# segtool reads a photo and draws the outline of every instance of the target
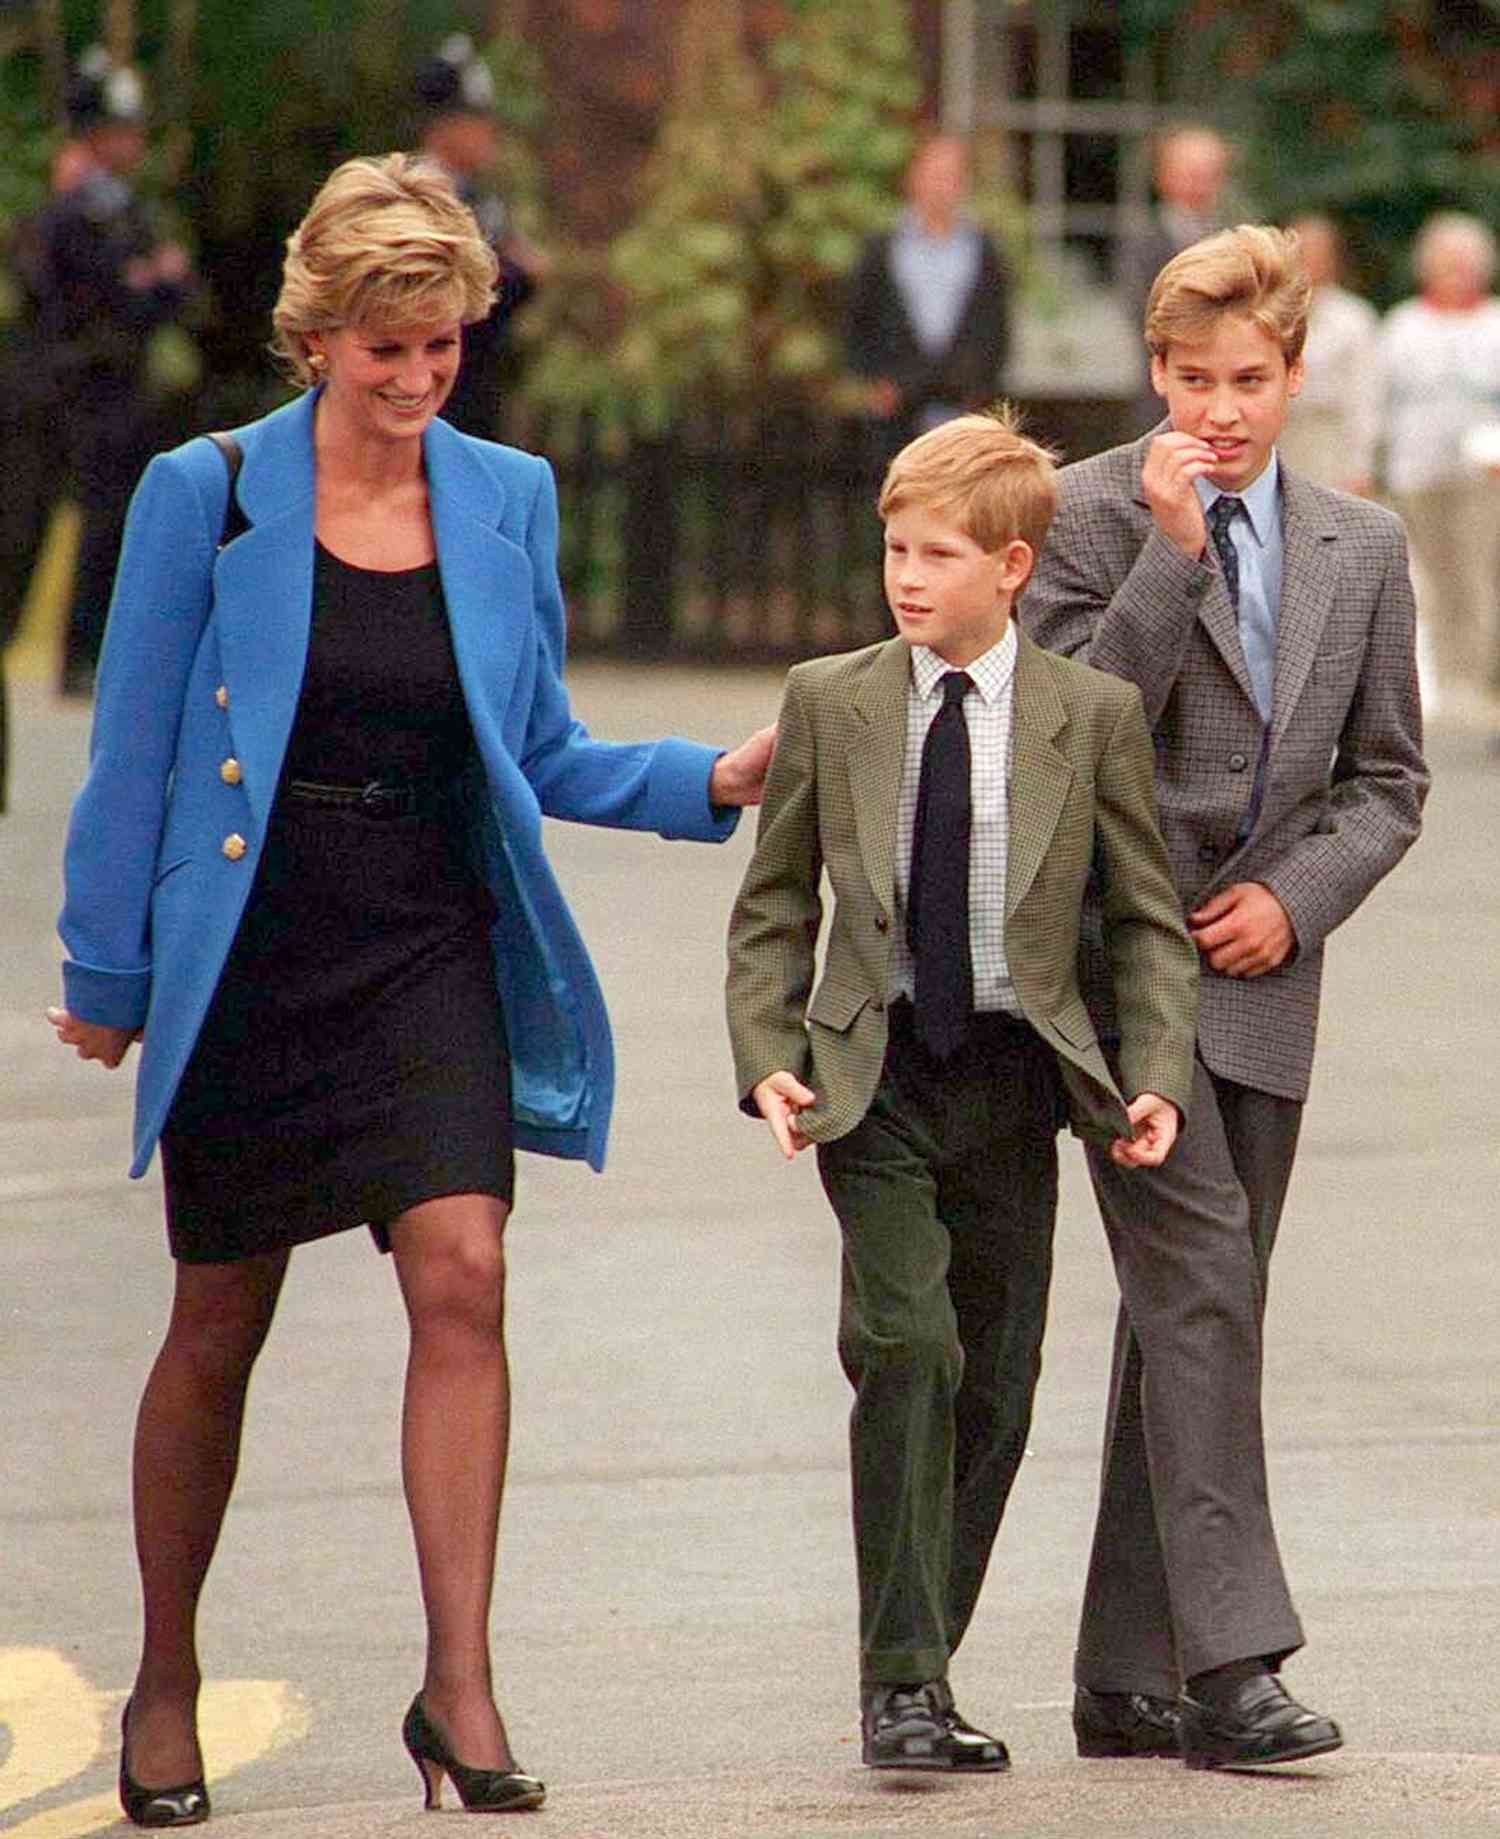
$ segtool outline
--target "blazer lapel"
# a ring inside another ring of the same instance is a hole
[[[424,455],[439,568],[460,677],[472,721],[485,711],[499,731],[503,731],[503,715],[519,664],[521,634],[529,632],[534,593],[531,563],[524,549],[498,530],[507,498],[504,486],[465,439],[445,422],[433,421],[424,436]],[[525,608],[528,618],[505,617],[506,608]]]
[[[250,528],[218,555],[214,572],[214,605],[231,728],[251,809],[265,834],[305,669],[312,601],[315,495],[312,430],[316,392],[311,392],[241,434],[245,454],[236,489]]]
[[[1251,704],[1256,704],[1253,687],[1239,632],[1237,617],[1222,575],[1217,570],[1201,600],[1198,617],[1235,681]],[[1150,506],[1143,493],[1138,488],[1133,499],[1140,514],[1140,542],[1133,547],[1132,558],[1151,534],[1152,522]],[[1159,434],[1170,431],[1171,422],[1164,420],[1138,444],[1136,478],[1140,476],[1150,442]]]
[[[1067,717],[1043,653],[1019,628],[1012,706],[1012,757],[1008,783],[1008,832],[1005,905],[1007,923],[1029,891],[1049,847],[1074,779],[1073,768],[1052,743]]]
[[[910,649],[902,638],[888,640],[852,701],[854,718],[847,760],[850,793],[859,848],[870,885],[887,913],[894,913],[896,901],[896,824],[906,747],[906,700],[910,677]]]
[[[1301,479],[1282,473],[1284,547],[1281,598],[1278,610],[1272,734],[1276,740],[1284,733],[1308,679],[1337,586],[1337,534],[1330,518],[1323,512],[1316,495]]]

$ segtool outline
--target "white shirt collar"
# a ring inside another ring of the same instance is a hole
[[[965,668],[984,702],[996,702],[1008,687],[1013,673],[1018,649],[1014,618],[1007,623],[1003,637]],[[930,648],[923,645],[915,645],[910,649],[913,684],[917,694],[924,699],[936,696],[942,677],[955,668]]]

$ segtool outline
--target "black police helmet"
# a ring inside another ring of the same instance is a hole
[[[494,81],[489,67],[479,55],[467,34],[455,33],[446,39],[435,54],[419,64],[413,83],[416,104],[430,116],[453,113],[492,114],[495,103]]]
[[[109,123],[143,125],[145,116],[145,91],[139,74],[129,65],[116,64],[102,46],[91,46],[83,55],[69,78],[65,98],[66,110],[72,130],[82,133]]]

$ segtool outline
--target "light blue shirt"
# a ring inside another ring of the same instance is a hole
[[[1266,468],[1248,487],[1228,495],[1240,498],[1245,513],[1235,516],[1229,527],[1239,566],[1239,631],[1257,708],[1264,721],[1272,718],[1277,628],[1282,581],[1284,548],[1280,507],[1279,462],[1274,448]],[[1206,478],[1194,481],[1205,514],[1223,493]]]
[[[898,223],[890,241],[890,270],[911,319],[919,345],[929,355],[946,351],[956,334],[965,305],[978,278],[982,242],[976,225],[960,218],[947,235],[933,235],[926,230],[914,212],[906,212]]]
[[[889,247],[889,270],[907,311],[920,349],[930,357],[948,350],[958,332],[964,309],[979,276],[982,248],[978,227],[960,218],[947,236],[935,236],[926,231],[914,212],[907,211],[895,229]],[[962,405],[928,404],[918,419],[921,432],[950,418]]]

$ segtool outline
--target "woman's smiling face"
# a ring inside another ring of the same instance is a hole
[[[416,326],[389,327],[373,323],[349,326],[309,337],[309,348],[324,355],[325,402],[352,428],[376,438],[395,440],[419,437],[442,408],[452,390],[462,356],[462,326],[456,319]]]

